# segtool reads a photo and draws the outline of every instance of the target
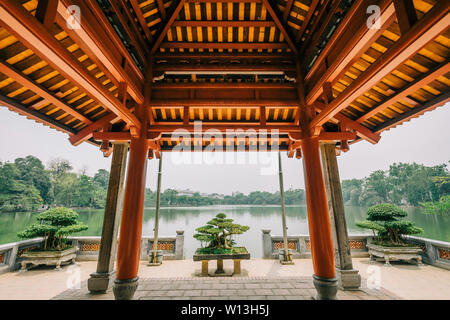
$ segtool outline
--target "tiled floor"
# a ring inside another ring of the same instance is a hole
[[[311,277],[281,277],[277,278],[259,277],[235,277],[231,278],[219,277],[213,278],[195,278],[163,279],[155,279],[148,278],[140,280],[138,288],[135,294],[135,299],[144,300],[238,300],[310,300],[316,293]],[[386,300],[399,299],[395,295],[383,289],[379,290],[374,290],[363,288],[361,290],[353,291],[338,291],[338,299],[343,300]],[[67,290],[52,299],[75,300],[115,299],[110,289],[106,294],[94,295],[89,293],[85,282],[80,289]]]

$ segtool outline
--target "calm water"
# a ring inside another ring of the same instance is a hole
[[[197,227],[202,226],[219,212],[224,212],[237,223],[250,226],[250,230],[242,235],[234,236],[238,244],[246,247],[253,257],[262,257],[262,229],[272,229],[272,235],[282,235],[281,218],[281,208],[277,206],[210,206],[206,207],[161,208],[160,215],[160,236],[175,236],[175,230],[185,230],[185,258],[191,258],[195,250],[200,246],[200,242],[192,237]],[[450,218],[433,215],[424,214],[421,208],[407,208],[409,218],[426,231],[419,236],[423,237],[450,242]],[[28,225],[35,221],[35,213],[0,213],[0,244],[17,241],[16,233],[22,230]],[[288,230],[288,235],[308,234],[306,206],[287,206],[286,210]],[[76,210],[80,215],[80,220],[89,226],[89,229],[76,235],[101,235],[103,210]],[[355,221],[364,220],[366,213],[366,208],[348,206],[346,212],[347,226],[350,234],[358,234],[371,232],[368,230],[361,230],[355,226]],[[147,208],[144,213],[143,236],[153,236],[154,216],[154,208]]]

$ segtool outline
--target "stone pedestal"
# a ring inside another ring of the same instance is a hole
[[[316,300],[336,300],[336,298],[338,287],[338,280],[336,279],[322,278],[315,275],[313,275],[313,283],[317,291],[317,296],[313,297]]]
[[[135,277],[137,278],[126,280],[115,280],[114,282],[113,291],[115,298],[115,300],[132,300],[138,285],[138,277]]]
[[[88,280],[88,288],[91,293],[106,293],[107,290],[111,288],[114,282],[115,278],[115,271],[111,271],[113,272],[105,273],[98,273],[96,272],[91,274],[89,279]]]
[[[361,277],[358,270],[350,269],[352,270],[345,270],[337,269],[336,267],[336,276],[338,281],[338,285],[339,289],[344,290],[359,290],[359,288],[361,284]]]
[[[263,253],[263,258],[266,259],[271,259],[272,257],[272,247],[271,234],[271,230],[267,229],[263,229],[262,231]]]

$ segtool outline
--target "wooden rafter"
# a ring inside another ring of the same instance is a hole
[[[176,6],[169,19],[164,23],[164,27],[161,31],[158,37],[155,41],[152,47],[151,51],[151,55],[152,55],[158,50],[168,31],[183,7],[185,3],[185,0],[179,0],[179,2]]]
[[[286,3],[286,4],[283,14],[283,19],[284,23],[286,23],[290,13],[294,0],[287,0]]]
[[[170,49],[220,49],[224,50],[231,49],[244,49],[261,50],[270,49],[274,50],[281,49],[287,49],[290,47],[284,43],[230,43],[215,43],[207,42],[203,43],[189,42],[167,42],[160,45],[161,48]]]
[[[58,0],[42,0],[38,2],[38,5],[36,10],[35,17],[43,24],[46,29],[51,30],[56,16],[57,6]]]
[[[166,20],[166,13],[164,5],[163,0],[156,0],[159,11],[161,16],[161,20]]]
[[[399,27],[401,32],[401,34],[405,34],[417,21],[417,17],[414,5],[412,0],[393,0],[394,6],[395,4],[395,9]]]
[[[381,15],[380,16],[381,29],[369,29],[366,24],[366,20],[361,18],[361,13],[365,11],[371,0],[361,0],[349,11],[317,59],[305,78],[309,91],[306,100],[307,104],[312,104],[322,93],[323,84],[326,82],[334,83],[359,58],[386,29],[395,20],[395,10],[393,4],[388,0],[383,0],[380,4]],[[328,63],[328,68],[321,73],[319,67],[325,60],[326,58]],[[331,58],[327,56],[332,53],[335,55]]]
[[[131,5],[142,28],[150,44],[151,43],[153,42],[153,37],[149,27],[148,26],[142,12],[142,10],[139,5],[137,0],[129,0]]]
[[[446,74],[446,73],[450,72],[450,62],[444,62],[435,69],[428,72],[421,77],[408,84],[406,87],[402,88],[395,94],[389,97],[384,101],[383,101],[376,106],[372,108],[366,113],[356,120],[361,123],[365,121],[380,112],[381,112],[398,101],[403,99],[439,77]]]
[[[122,118],[125,122],[130,123],[139,128],[141,124],[137,117],[133,114],[115,97],[104,87],[66,50],[59,43],[44,27],[41,23],[32,16],[19,4],[12,0],[5,0],[0,3],[0,19],[1,23],[10,33],[14,35],[30,48],[35,54],[39,56],[84,91],[95,100]]]
[[[224,21],[220,20],[220,21],[205,20],[201,21],[197,20],[190,20],[186,21],[178,20],[173,22],[172,26],[175,27],[258,27],[262,28],[267,27],[272,27],[276,26],[275,22],[271,21]]]
[[[312,0],[311,4],[306,16],[301,25],[296,35],[295,41],[296,45],[300,40],[308,25],[312,17],[319,2],[319,0]]]
[[[277,13],[272,6],[269,1],[270,0],[263,0],[263,3],[269,13],[280,31],[283,35],[291,50],[296,54],[298,54],[298,51],[295,44],[292,40],[290,35],[285,27],[285,24],[281,21],[280,20]]]
[[[403,36],[387,51],[367,69],[348,87],[334,100],[330,103],[328,107],[316,116],[310,124],[311,128],[322,125],[339,112],[345,108],[353,101],[377,83],[425,45],[432,40],[442,32],[448,28],[448,22],[450,18],[449,8],[450,3],[443,1],[438,3],[412,28]]]
[[[92,121],[82,114],[73,108],[65,102],[57,97],[51,92],[41,85],[37,83],[17,69],[0,58],[0,72],[13,79],[20,84],[54,105],[62,110],[66,113],[87,124],[93,123]]]
[[[12,110],[28,118],[57,130],[61,131],[68,134],[72,136],[76,134],[76,130],[55,120],[52,118],[35,110],[28,108],[22,104],[14,101],[6,96],[0,95],[0,104],[7,107]]]

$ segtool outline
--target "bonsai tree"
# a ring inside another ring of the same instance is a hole
[[[77,221],[78,215],[74,210],[62,207],[58,208],[53,208],[37,215],[38,224],[37,222],[29,226],[23,231],[18,233],[17,236],[21,238],[27,238],[44,237],[44,246],[43,250],[62,250],[66,248],[66,239],[67,235],[89,229],[87,225]]]
[[[401,237],[401,235],[406,235],[415,234],[423,232],[423,229],[415,226],[413,222],[402,219],[408,215],[404,210],[392,204],[385,203],[371,206],[367,212],[367,220],[358,222],[355,225],[362,228],[371,229],[374,233],[377,232],[378,238],[377,244],[391,246],[400,245],[404,245],[406,244]]]
[[[194,234],[194,238],[202,242],[202,248],[198,250],[198,253],[230,253],[234,252],[233,247],[235,244],[231,237],[235,234],[241,234],[249,230],[249,226],[242,226],[242,225],[233,223],[233,219],[226,218],[225,213],[219,213],[205,225],[196,229],[198,233]],[[207,243],[206,247],[203,247],[203,243]]]

